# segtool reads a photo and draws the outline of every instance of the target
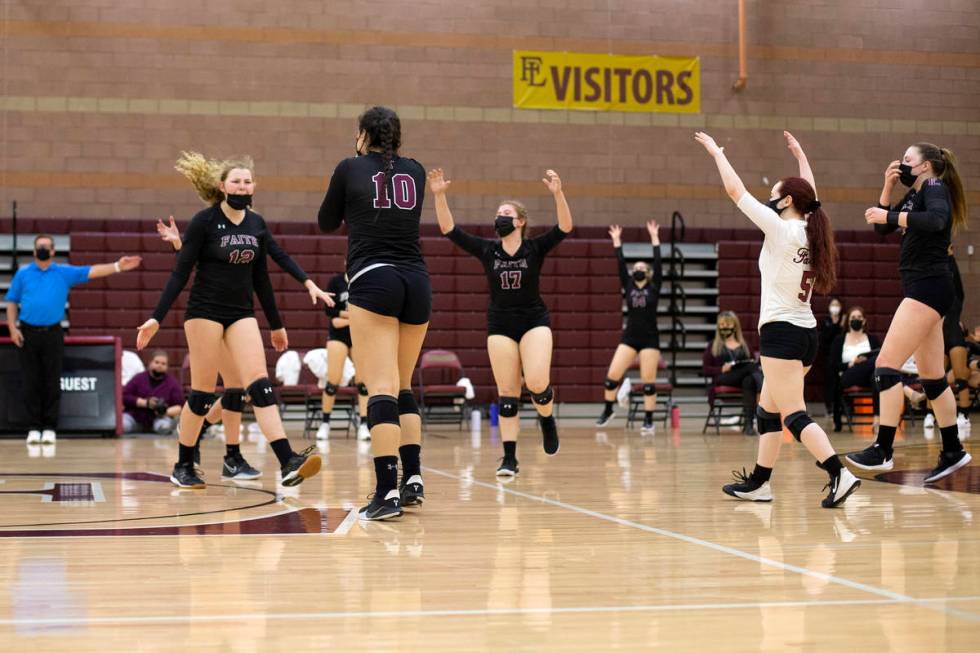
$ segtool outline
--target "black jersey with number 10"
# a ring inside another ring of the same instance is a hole
[[[318,215],[320,230],[327,232],[335,230],[345,221],[348,227],[347,275],[351,280],[366,266],[379,263],[394,265],[398,267],[426,271],[420,245],[419,230],[426,179],[424,167],[412,158],[394,157],[393,171],[383,174],[383,161],[380,154],[372,152],[367,155],[345,159],[338,164],[332,176]]]

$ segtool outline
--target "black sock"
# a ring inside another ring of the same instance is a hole
[[[226,455],[237,459],[241,458],[240,445],[238,444],[226,444]]]
[[[207,419],[205,419],[195,441],[194,448],[199,449],[200,447],[200,443],[206,430],[212,425]]]
[[[504,459],[508,461],[516,461],[516,451],[517,441],[503,441]]]
[[[322,423],[325,424],[329,424],[330,423],[331,411],[322,411]]]
[[[613,407],[614,401],[605,401],[605,405],[604,412],[606,413],[610,413],[613,411]]]
[[[420,460],[421,445],[410,444],[412,445],[404,445],[399,447],[399,453],[402,464],[402,472],[403,478],[407,479],[414,475],[421,475]]]
[[[772,472],[772,468],[764,467],[758,464],[757,463],[749,478],[760,485],[770,480]]]
[[[645,422],[652,422],[653,420],[653,411],[649,410],[645,411]]]
[[[893,426],[880,425],[879,428],[876,443],[884,450],[888,457],[891,457],[893,453],[893,448],[897,427]]]
[[[833,455],[819,465],[827,472],[831,479],[835,478],[840,475],[842,468],[842,464],[837,456]]]
[[[269,443],[277,457],[281,466],[287,463],[294,453],[289,443],[288,438],[284,438],[278,439]]]
[[[389,492],[397,488],[397,472],[398,456],[382,456],[374,458],[375,469],[376,473],[376,493],[375,500],[382,501]]]
[[[963,448],[958,436],[958,427],[955,423],[950,426],[944,427],[940,427],[940,431],[942,440],[942,452],[957,452],[962,450]]]
[[[187,446],[179,442],[179,455],[178,462],[182,465],[188,464],[189,465],[193,465],[194,461],[194,455],[195,447],[191,446]]]

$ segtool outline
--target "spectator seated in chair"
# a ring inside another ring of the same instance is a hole
[[[859,306],[854,306],[848,311],[844,323],[845,330],[834,339],[830,349],[829,362],[838,380],[838,385],[834,393],[834,432],[842,431],[842,416],[844,408],[844,392],[850,388],[866,389],[872,392],[873,412],[873,424],[877,426],[879,413],[878,396],[874,381],[876,354],[880,347],[880,342],[877,337],[867,332],[867,321],[863,309]]]
[[[144,432],[162,434],[170,434],[175,431],[184,402],[184,395],[179,382],[176,378],[168,374],[168,354],[162,350],[156,350],[152,354],[146,370],[132,377],[123,390],[123,426],[126,433]]]
[[[748,435],[755,435],[754,422],[759,395],[763,382],[763,373],[744,338],[739,319],[733,311],[720,312],[717,322],[715,338],[708,345],[703,355],[703,374],[711,380],[712,391],[726,387],[741,389],[743,414],[743,432]]]

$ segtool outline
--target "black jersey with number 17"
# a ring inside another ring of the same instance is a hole
[[[366,155],[346,159],[337,164],[318,214],[319,229],[327,232],[336,230],[344,221],[348,227],[347,275],[352,281],[362,269],[375,264],[386,264],[408,269],[426,270],[421,250],[419,229],[426,179],[424,167],[412,158],[394,157],[393,171],[384,175],[382,155],[372,152]]]
[[[446,236],[463,250],[478,258],[484,266],[490,289],[490,299],[489,310],[532,309],[547,309],[539,293],[540,271],[547,253],[569,235],[556,226],[541,236],[524,240],[518,250],[512,256],[505,251],[500,241],[480,238],[467,233],[457,226]]]

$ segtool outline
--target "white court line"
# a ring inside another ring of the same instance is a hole
[[[503,608],[390,611],[344,611],[260,613],[121,616],[111,617],[68,617],[5,619],[0,620],[0,626],[85,626],[151,624],[239,622],[245,620],[267,621],[326,620],[365,618],[415,618],[526,615],[548,615],[606,613],[648,613],[709,610],[743,610],[791,608],[892,605],[902,605],[908,602],[892,599],[845,599],[837,600],[770,601],[762,602],[662,604],[658,605],[585,606],[579,607]],[[980,600],[980,596],[920,599],[921,603],[939,603]]]
[[[336,536],[346,535],[351,529],[358,517],[358,513],[356,508],[348,508],[348,514],[339,526],[331,533],[328,535],[338,535]]]
[[[980,621],[980,615],[964,611],[948,609],[942,606],[934,606],[923,600],[881,588],[764,557],[688,535],[635,522],[571,504],[511,489],[501,484],[492,484],[425,466],[424,471],[445,477],[462,481],[496,491],[501,491],[509,494],[599,519],[605,521],[703,547],[778,569],[822,580],[827,582],[890,599],[896,602],[916,604],[970,621]]]

